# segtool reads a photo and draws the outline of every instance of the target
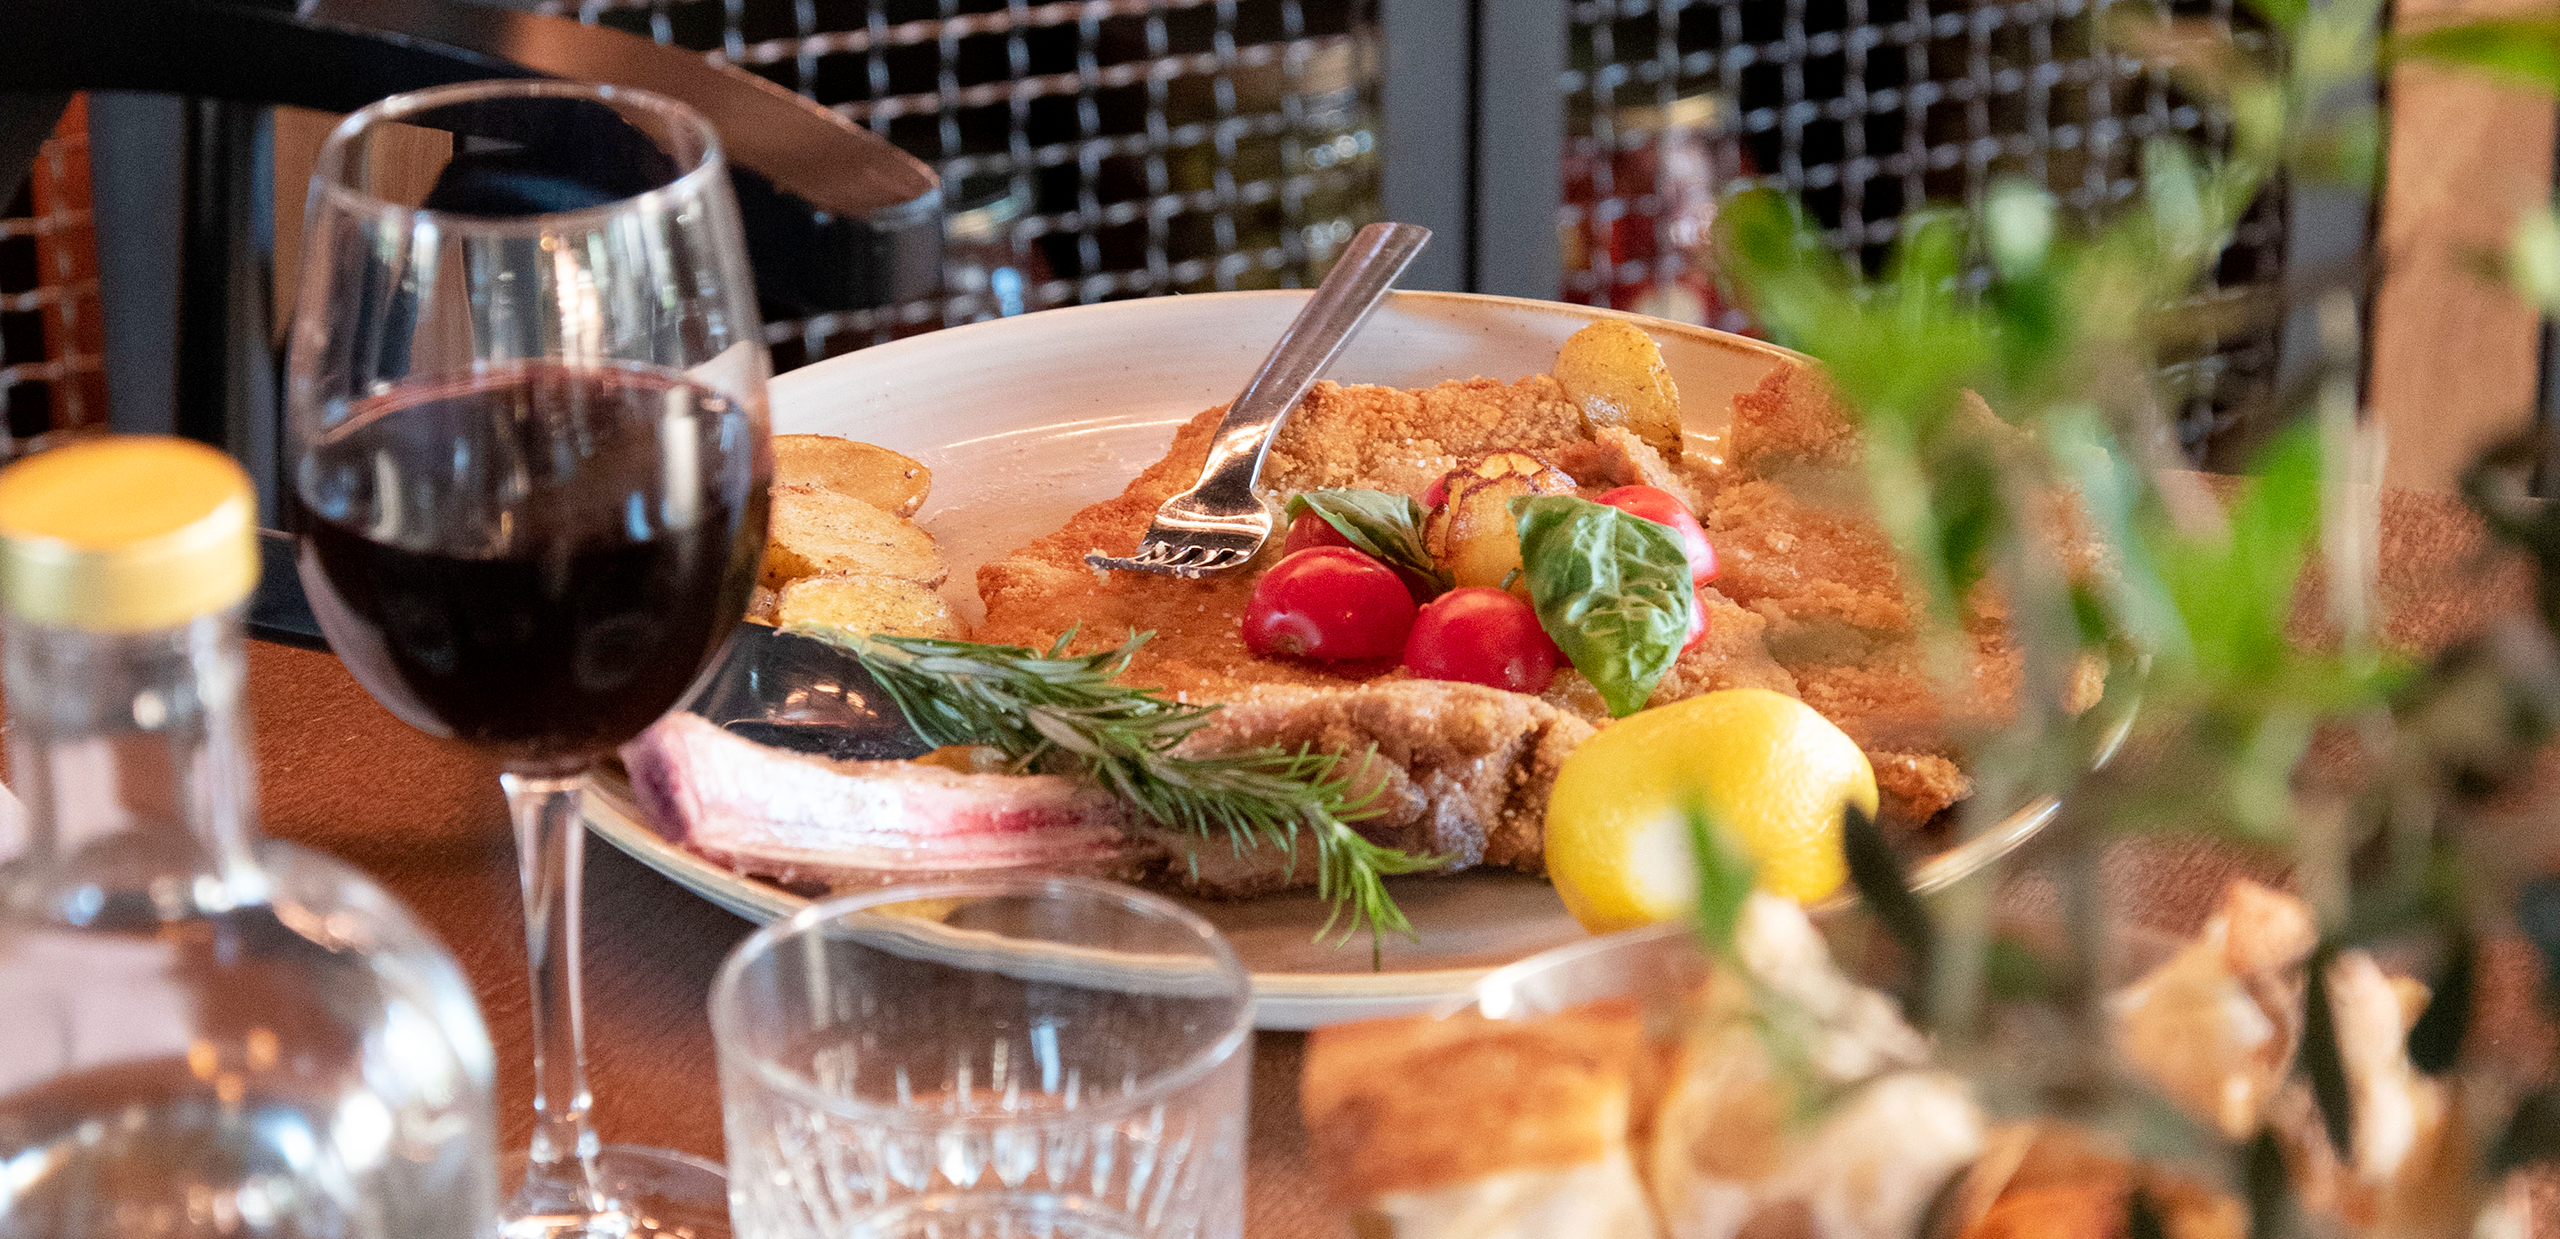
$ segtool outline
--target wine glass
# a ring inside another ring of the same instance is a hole
[[[287,403],[300,574],[330,646],[376,699],[412,726],[491,754],[500,762],[519,848],[532,985],[536,1122],[522,1185],[507,1207],[508,1237],[727,1233],[725,1185],[710,1162],[656,1150],[600,1145],[590,1123],[578,985],[582,772],[680,701],[743,615],[764,540],[771,459],[764,390],[768,369],[737,216],[716,134],[683,104],[638,91],[543,81],[469,83],[392,97],[353,114],[331,134],[315,165],[302,281],[289,350]]]

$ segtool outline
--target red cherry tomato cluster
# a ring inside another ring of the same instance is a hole
[[[1312,510],[1293,519],[1283,544],[1283,558],[1255,584],[1242,626],[1246,646],[1256,655],[1333,662],[1374,661],[1396,656],[1417,677],[1461,681],[1536,695],[1548,688],[1563,657],[1527,602],[1502,588],[1457,588],[1417,606],[1404,575],[1353,548],[1340,532]],[[1689,561],[1693,584],[1705,584],[1716,576],[1715,556],[1697,519],[1677,497],[1653,487],[1625,486],[1604,493],[1597,501],[1671,528]],[[1696,646],[1707,630],[1705,609],[1694,608],[1687,646]],[[1436,482],[1425,502],[1435,504],[1446,494],[1445,485]]]

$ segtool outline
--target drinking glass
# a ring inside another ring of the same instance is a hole
[[[1041,1236],[1059,1239],[1232,1239],[1240,1234],[1252,1001],[1249,978],[1228,944],[1203,920],[1159,897],[1086,879],[1023,877],[890,888],[825,902],[752,934],[725,962],[712,991],[735,1224],[741,1239],[962,1239]]]
[[[330,646],[376,699],[412,726],[489,753],[501,764],[520,856],[533,991],[535,1127],[522,1184],[506,1209],[509,1236],[725,1234],[725,1190],[716,1165],[676,1154],[599,1144],[589,1120],[579,983],[580,774],[680,701],[742,616],[764,539],[770,451],[763,392],[768,370],[736,212],[715,133],[682,104],[638,91],[552,82],[473,83],[395,96],[351,115],[326,141],[314,171],[302,283],[289,351],[287,405],[300,574]]]

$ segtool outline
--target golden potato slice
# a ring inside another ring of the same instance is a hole
[[[799,434],[774,436],[774,486],[815,486],[860,498],[898,517],[912,516],[924,502],[931,488],[931,470],[912,458],[885,448],[837,436]]]
[[[1679,459],[1682,448],[1680,408],[1677,391],[1655,341],[1641,329],[1622,320],[1603,320],[1576,331],[1559,349],[1552,375],[1582,410],[1588,428],[1594,433],[1606,426],[1624,427],[1673,461]]]
[[[775,614],[779,595],[776,591],[760,583],[753,588],[744,617],[744,621],[769,626],[778,626]]]
[[[1481,586],[1504,587],[1524,565],[1515,523],[1508,512],[1509,500],[1533,493],[1527,478],[1507,475],[1502,477],[1451,482],[1448,501],[1440,520],[1442,552],[1437,556],[1457,587]]]
[[[793,580],[780,591],[775,610],[777,624],[786,628],[801,624],[822,624],[857,633],[946,638],[965,638],[966,630],[939,594],[915,581],[863,573],[832,573]]]
[[[826,573],[861,573],[902,578],[933,588],[947,577],[947,566],[931,538],[915,525],[863,500],[831,490],[805,486],[787,486],[773,489],[769,539],[760,570],[760,582],[775,590],[798,578]]]
[[[1503,452],[1463,466],[1444,477],[1445,502],[1425,519],[1424,543],[1458,586],[1505,586],[1523,566],[1516,524],[1507,507],[1512,499],[1534,494],[1564,494],[1573,492],[1573,479],[1527,453]]]

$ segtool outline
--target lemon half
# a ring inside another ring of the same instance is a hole
[[[1761,888],[1807,903],[1836,891],[1847,875],[1841,840],[1842,807],[1853,803],[1871,815],[1879,803],[1872,767],[1860,748],[1836,726],[1798,699],[1761,688],[1717,691],[1633,715],[1604,728],[1566,759],[1553,788],[1546,817],[1545,854],[1548,871],[1572,916],[1593,932],[1608,932],[1683,916],[1696,901],[1697,881],[1687,811],[1702,804],[1753,859]]]

